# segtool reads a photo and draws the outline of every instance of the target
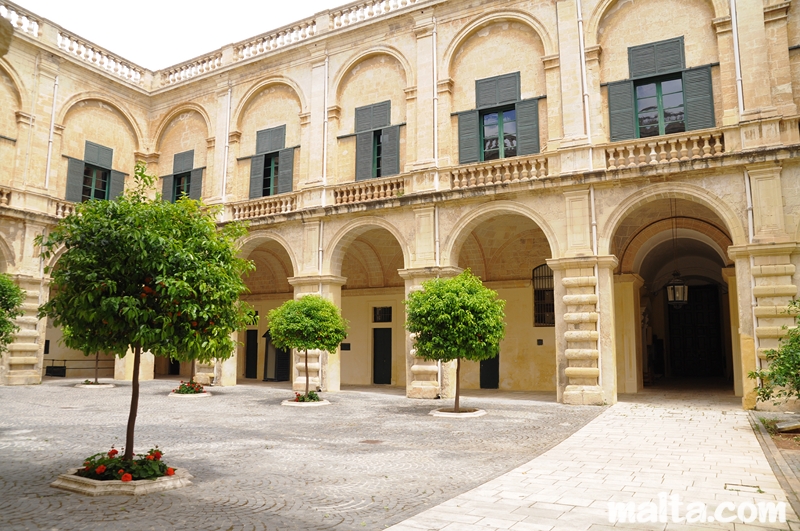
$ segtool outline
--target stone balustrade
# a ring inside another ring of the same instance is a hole
[[[297,193],[291,193],[234,203],[230,205],[231,213],[232,220],[247,220],[266,216],[291,212],[297,209]]]
[[[606,164],[608,170],[616,170],[626,168],[634,168],[643,166],[665,164],[721,156],[725,151],[723,132],[716,130],[702,131],[655,137],[615,143],[606,148]]]
[[[11,201],[11,189],[4,187],[0,187],[0,206],[8,206]]]
[[[215,70],[221,67],[223,63],[221,50],[211,54],[176,65],[160,71],[161,86],[166,86],[175,84]]]
[[[235,44],[233,48],[234,52],[233,58],[234,62],[251,58],[304,40],[315,35],[317,31],[316,21],[313,18],[304,20],[294,24],[269,33],[263,34],[251,39]]]
[[[376,179],[356,182],[338,186],[334,190],[334,204],[338,205],[399,197],[405,193],[406,186],[404,177],[387,177],[389,178]]]
[[[469,188],[504,183],[524,182],[549,176],[547,159],[544,155],[538,154],[532,156],[509,158],[473,164],[452,169],[444,173],[451,179],[451,189]]]
[[[14,29],[26,34],[34,38],[39,38],[40,30],[40,20],[33,14],[12,3],[0,1],[0,16],[10,21]]]
[[[330,15],[333,29],[336,29],[356,24],[363,21],[378,17],[384,14],[417,4],[420,0],[368,0],[353,3],[334,10],[330,11]]]
[[[52,200],[52,211],[57,218],[64,218],[74,213],[75,211],[75,204],[71,202],[62,200]]]
[[[114,55],[103,48],[63,30],[58,30],[56,46],[70,55],[104,70],[132,84],[139,85],[143,84],[144,69]]]

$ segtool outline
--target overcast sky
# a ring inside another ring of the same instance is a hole
[[[110,51],[145,68],[156,70],[179,63],[222,47],[303,19],[321,11],[351,3],[347,0],[228,0],[213,2],[202,0],[191,2],[184,0],[138,0],[134,1],[94,0],[12,0],[17,4]]]

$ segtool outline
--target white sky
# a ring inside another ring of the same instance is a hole
[[[206,0],[138,0],[132,1],[110,0],[13,0],[18,5],[138,65],[152,70],[156,70],[182,62],[222,47],[309,17],[318,12],[350,3],[351,0],[226,0],[214,2]]]

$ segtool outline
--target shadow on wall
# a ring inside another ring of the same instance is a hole
[[[0,58],[6,55],[10,47],[11,40],[13,32],[13,27],[10,21],[0,16]]]

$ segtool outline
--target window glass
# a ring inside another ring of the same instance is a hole
[[[684,100],[682,79],[678,77],[670,79],[661,79],[657,81],[649,81],[636,86],[636,96],[638,131],[638,137],[642,138],[681,132],[685,132]]]
[[[189,172],[181,174],[175,175],[174,180],[175,191],[174,198],[175,200],[179,199],[182,195],[189,195],[190,185],[190,174]]]
[[[374,133],[373,140],[373,164],[374,162],[373,171],[373,177],[382,177],[382,149],[383,135],[381,130],[379,130]]]
[[[82,201],[94,199],[107,199],[107,191],[110,172],[106,170],[86,164],[84,168],[84,172],[82,192]]]
[[[482,156],[484,161],[500,159],[517,155],[517,133],[516,112],[513,108],[501,111],[493,111],[484,113],[481,118],[482,148]]]
[[[262,197],[275,195],[275,190],[279,167],[279,157],[276,155],[268,155],[265,157],[264,172],[262,190]]]

